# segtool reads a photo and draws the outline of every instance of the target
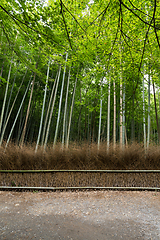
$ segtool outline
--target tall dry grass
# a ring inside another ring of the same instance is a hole
[[[10,143],[6,150],[3,146],[0,149],[0,169],[6,170],[43,169],[156,169],[160,169],[160,146],[150,146],[146,154],[142,145],[135,143],[122,150],[117,143],[115,150],[112,145],[107,153],[106,143],[101,144],[98,152],[96,144],[89,145],[85,143],[80,145],[75,143],[71,144],[69,150],[61,150],[61,144],[57,144],[57,145],[53,151],[52,145],[48,147],[45,153],[41,147],[35,155],[35,146],[27,145],[20,149],[16,144]]]

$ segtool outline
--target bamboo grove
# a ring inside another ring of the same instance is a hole
[[[10,141],[14,141],[17,145],[21,146],[25,143],[36,143],[35,152],[40,146],[46,149],[47,144],[53,144],[53,149],[57,142],[61,143],[63,148],[68,148],[71,141],[97,143],[98,148],[101,142],[105,142],[108,149],[111,143],[118,143],[122,146],[136,141],[143,144],[146,149],[152,141],[157,144],[160,142],[160,123],[159,119],[160,109],[159,89],[160,83],[160,5],[159,1],[116,0],[112,1],[82,0],[52,0],[48,1],[24,0],[11,1],[2,0],[0,4],[0,145],[5,144],[6,148]]]

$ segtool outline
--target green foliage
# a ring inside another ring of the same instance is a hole
[[[66,0],[62,1],[50,0],[48,2],[37,0],[28,1],[20,0],[16,1],[12,0],[8,1],[2,0],[0,6],[0,67],[4,68],[0,77],[1,94],[0,99],[2,104],[8,71],[11,60],[13,57],[13,64],[11,78],[11,84],[9,84],[9,93],[13,82],[13,77],[16,73],[17,65],[18,61],[20,64],[11,100],[13,100],[23,77],[26,67],[31,71],[27,75],[20,93],[19,98],[14,109],[14,116],[15,116],[20,102],[32,72],[36,73],[35,90],[35,101],[33,104],[33,116],[37,125],[40,119],[40,109],[42,107],[48,60],[51,59],[51,70],[53,73],[53,77],[49,76],[49,82],[55,81],[57,70],[60,64],[64,68],[66,51],[68,52],[67,71],[71,67],[71,77],[69,95],[71,99],[78,67],[80,67],[76,92],[75,103],[76,108],[73,114],[74,122],[78,122],[76,115],[81,116],[81,122],[84,127],[87,123],[87,113],[92,119],[89,124],[95,127],[98,126],[100,98],[103,102],[102,120],[106,120],[107,112],[108,83],[111,82],[111,102],[113,103],[113,81],[116,81],[116,98],[120,99],[120,83],[125,87],[126,100],[125,103],[125,115],[128,126],[133,118],[137,124],[143,123],[143,110],[142,85],[143,75],[151,74],[156,87],[158,88],[160,76],[159,70],[160,62],[159,56],[160,50],[160,29],[159,25],[160,3],[155,6],[153,1],[148,0],[144,2],[136,0],[130,1],[120,1],[116,0],[112,1],[94,1]],[[147,89],[145,89],[145,113],[147,119]],[[154,107],[154,102],[152,98],[151,106],[151,113],[155,118]],[[24,112],[26,112],[30,89],[24,107]],[[61,84],[58,89],[58,96],[55,103],[58,105]],[[119,114],[120,108],[119,100],[117,100],[117,114]],[[113,105],[111,103],[111,117],[113,120]],[[48,86],[48,95],[51,92]],[[149,65],[151,73],[147,70]],[[63,80],[61,75],[60,82]]]
[[[6,79],[0,76],[0,83],[1,85],[5,83],[7,83]]]

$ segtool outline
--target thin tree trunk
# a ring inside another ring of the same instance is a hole
[[[133,106],[132,114],[131,127],[131,143],[135,142],[135,127],[134,114],[134,94],[133,92],[132,105],[133,103],[132,108]],[[134,88],[134,81],[133,83],[133,90]]]
[[[149,68],[148,81],[148,133],[147,144],[147,148],[148,150],[150,139],[150,70]]]
[[[122,120],[123,121],[122,134],[122,144],[124,147],[125,141],[125,127],[126,129],[125,124],[125,85],[124,83],[123,92],[123,105],[122,103],[123,107],[123,111],[122,109],[123,113]]]
[[[125,130],[124,129],[125,133],[124,132],[125,136],[125,141],[127,147],[128,145],[127,135],[126,126],[124,126]]]
[[[107,124],[107,152],[109,150],[110,140],[110,83],[109,81],[108,92],[108,109]]]
[[[50,63],[50,59],[48,63],[47,76],[46,80],[45,89],[44,96],[42,109],[41,118],[39,130],[37,142],[35,150],[35,152],[37,152],[40,139],[42,127],[43,119],[45,104],[46,98],[47,88],[49,75]]]
[[[116,144],[116,91],[115,84],[115,80],[113,81],[114,93],[114,115],[113,130],[113,144],[115,150]]]
[[[84,132],[85,136],[85,140],[87,140],[87,120],[86,107],[86,101],[85,104],[85,134]]]
[[[57,121],[55,134],[54,139],[53,147],[56,145],[58,132],[59,124],[60,115],[61,111],[62,99],[64,84],[64,82],[66,70],[66,63],[65,66],[63,76],[61,90],[60,100],[59,103],[58,116]],[[66,55],[66,61],[67,63],[68,52]]]
[[[49,132],[52,116],[52,115],[55,103],[56,96],[59,82],[61,70],[61,65],[59,68],[59,74],[58,75],[56,87],[53,100],[51,108],[50,115],[48,123],[48,125],[45,138],[44,145],[44,149],[45,151],[46,147],[48,139]]]
[[[99,149],[100,143],[101,129],[101,124],[102,110],[102,80],[101,82],[101,91],[100,95],[101,93],[100,102],[100,110],[99,123],[98,137],[98,151]]]
[[[81,101],[82,100],[81,97],[81,87],[80,89],[80,107],[81,105],[80,109],[78,121],[78,138],[80,142],[81,140],[81,112],[82,108]]]
[[[3,61],[0,74],[0,77],[2,77],[4,66],[4,61]],[[1,78],[0,81],[1,83]]]
[[[16,140],[16,145],[18,145],[21,134],[21,131],[23,123],[23,118],[24,106],[22,106],[20,113],[20,117],[18,127],[18,132]]]
[[[122,83],[120,86],[120,146],[122,149],[123,143],[123,136],[122,138],[123,134],[123,130],[122,132],[123,124],[123,115],[122,117],[123,111],[123,103],[122,88]]]
[[[90,130],[90,136],[89,134],[90,140],[90,144],[92,141],[92,122],[93,116],[93,112],[91,110],[91,117]]]
[[[92,129],[92,143],[95,142],[95,120],[96,110],[94,110],[93,124]]]
[[[29,136],[28,138],[29,134],[33,121],[34,121],[33,118],[34,113],[35,109],[35,104],[36,106],[35,102],[35,100],[32,107],[31,105],[31,109],[28,120],[28,126],[26,132],[25,141],[23,142],[28,142],[29,138]]]
[[[72,102],[71,107],[69,120],[68,129],[67,137],[66,142],[66,148],[68,148],[69,144],[70,131],[71,123],[73,109],[74,103],[75,93],[76,87],[78,76],[78,71],[77,74],[75,84],[72,98]]]
[[[49,102],[47,110],[47,112],[44,125],[42,137],[41,146],[43,146],[44,142],[44,138],[45,136],[47,123],[50,109],[52,101],[54,91],[56,84],[56,83],[58,76],[59,71],[58,69],[56,76],[52,89]]]
[[[4,61],[3,59],[1,70],[0,77],[2,77],[3,72],[4,68]],[[6,53],[7,45],[3,54],[5,57]],[[2,45],[2,38],[1,39],[1,47]],[[3,38],[3,30],[2,32],[2,36]],[[1,78],[0,80],[1,83]]]
[[[105,127],[107,122],[107,118],[105,118],[103,125],[103,127],[100,128],[102,128],[101,135],[102,137],[103,135],[105,140],[107,135],[108,134],[104,135],[105,131]],[[102,126],[102,122],[101,125]]]
[[[158,88],[158,97],[159,107],[159,111],[160,109],[160,103],[159,90],[159,86]]]
[[[144,139],[144,148],[146,152],[146,129],[145,116],[145,101],[144,88],[144,75],[143,78],[143,125]]]
[[[0,120],[0,134],[2,130],[3,119],[5,107],[7,96],[9,83],[11,71],[12,63],[12,59],[11,62],[8,75],[6,87],[4,98],[2,108]]]
[[[17,93],[11,108],[6,120],[3,128],[0,140],[0,146],[1,146],[3,139],[6,128],[11,114],[13,109],[18,96],[20,90],[24,81],[25,77],[27,73],[27,68],[24,76],[20,85]],[[30,80],[31,82],[31,79]]]
[[[138,126],[138,143],[142,142],[141,141],[141,136],[140,138],[141,134],[141,123],[139,123]]]
[[[30,84],[31,81],[29,81],[28,85],[25,92],[23,96],[23,98],[21,102],[20,106],[15,119],[10,132],[9,137],[8,136],[7,142],[5,146],[5,149],[7,147],[11,137],[13,131],[18,117],[20,112],[25,98],[29,88]]]
[[[32,146],[33,139],[35,128],[35,121],[33,121],[33,123],[31,127],[29,138],[30,139],[30,143]]]
[[[16,72],[12,85],[11,91],[9,95],[9,98],[6,111],[5,114],[4,120],[4,124],[5,124],[9,109],[9,107],[10,103],[13,90],[15,82],[17,76],[17,72],[19,67],[19,64],[18,64]],[[26,73],[25,72],[25,74],[26,74]]]
[[[23,145],[26,131],[27,123],[30,110],[30,107],[33,94],[34,85],[35,81],[36,73],[34,73],[34,77],[32,82],[32,86],[29,100],[27,111],[25,122],[22,134],[20,142],[20,147],[24,146]]]
[[[120,147],[123,148],[123,89],[122,74],[122,66],[121,57],[122,59],[121,52],[121,45],[119,49],[120,53]]]
[[[89,109],[89,98],[88,101],[88,126],[87,131],[88,129],[87,134],[87,136],[88,144],[90,140],[89,139],[89,124],[90,126],[89,121],[89,116],[90,118]]]
[[[97,99],[96,99],[94,113],[93,123],[92,134],[92,141],[95,142],[95,123],[96,113]]]
[[[153,87],[154,99],[155,108],[156,120],[157,127],[158,137],[159,143],[160,141],[160,132],[158,119],[157,108],[156,100],[155,89],[154,82],[152,79],[153,83]]]
[[[66,93],[65,105],[64,110],[63,125],[62,140],[62,150],[64,147],[64,141],[65,135],[66,121],[67,106],[68,98],[69,85],[70,77],[70,70],[69,68],[68,79]]]

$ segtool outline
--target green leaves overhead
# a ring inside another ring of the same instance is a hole
[[[159,64],[159,57],[160,46],[159,42],[160,32],[160,5],[159,1],[136,1],[138,0],[128,1],[124,0],[104,1],[89,1],[59,0],[39,1],[35,0],[31,1],[26,1],[22,0],[16,1],[10,1],[2,0],[0,6],[0,26],[10,46],[22,60],[29,65],[29,61],[23,52],[32,51],[32,48],[39,50],[44,54],[54,59],[59,61],[59,56],[63,56],[67,50],[70,54],[73,62],[80,62],[83,64],[90,64],[100,62],[105,67],[106,71],[113,67],[119,69],[120,63],[120,58],[124,59],[121,62],[124,70],[131,70],[136,73],[140,74],[143,63],[146,59],[150,59],[155,67]],[[25,51],[18,47],[16,43],[17,36],[22,39],[19,41],[25,42]]]

